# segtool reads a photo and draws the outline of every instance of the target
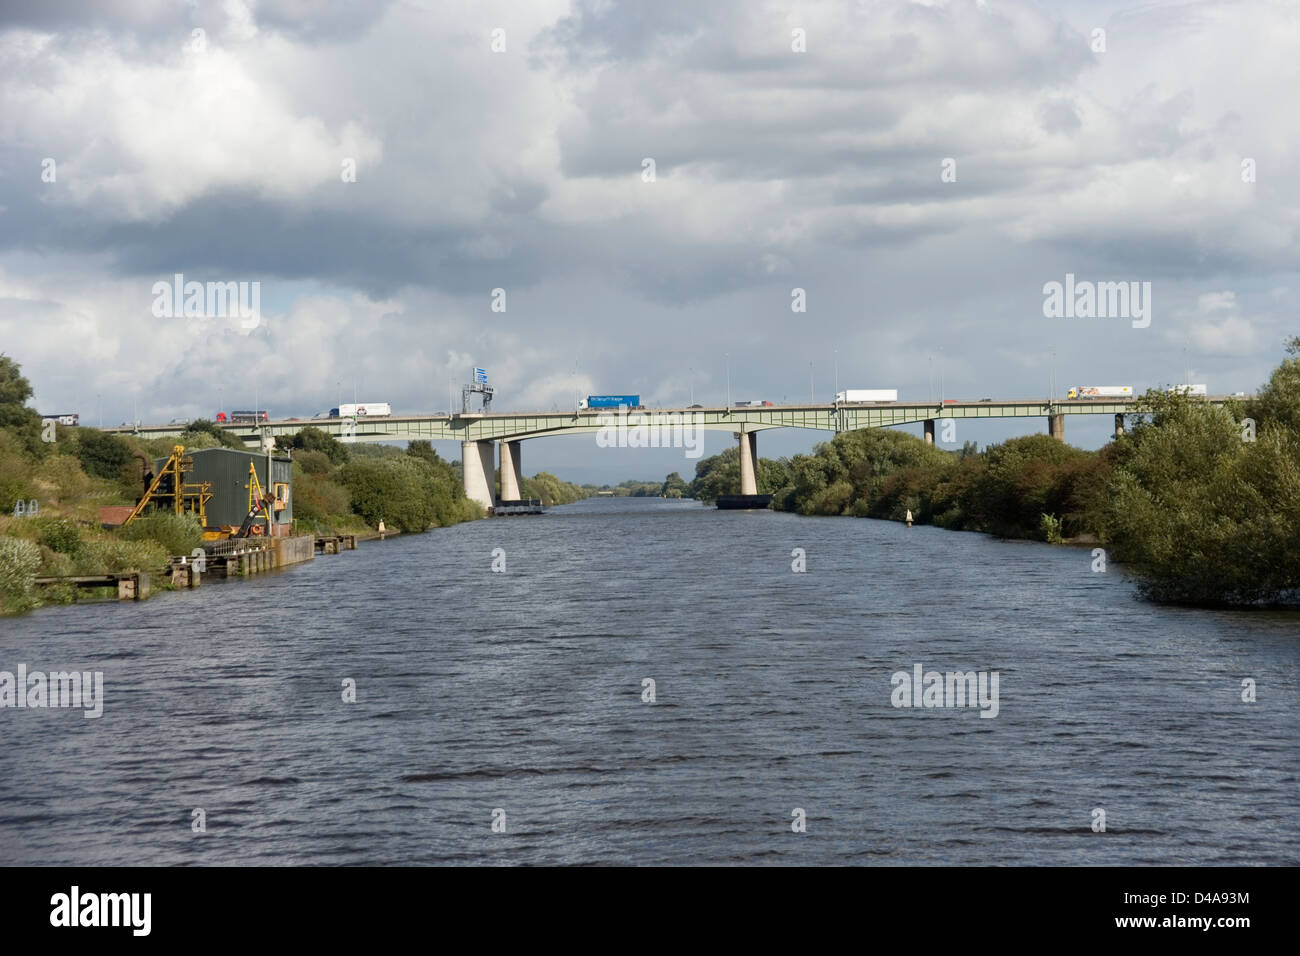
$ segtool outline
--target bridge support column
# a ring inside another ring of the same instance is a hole
[[[924,439],[927,444],[933,445],[935,441],[935,419],[928,419],[924,421]]]
[[[521,469],[521,442],[502,440],[500,445],[501,501],[515,501],[521,499],[522,474]]]
[[[1053,437],[1063,442],[1065,441],[1065,431],[1064,414],[1048,415],[1049,434]]]
[[[493,480],[494,474],[494,443],[490,440],[462,441],[462,466],[464,490],[467,498],[477,502],[486,509],[494,508]]]
[[[757,432],[739,433],[740,465],[740,495],[757,495],[756,475],[757,453]]]
[[[1121,437],[1125,434],[1125,426],[1123,413],[1117,413],[1115,416],[1115,420],[1114,437],[1117,439]]]

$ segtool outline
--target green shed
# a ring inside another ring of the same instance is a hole
[[[239,527],[249,512],[249,464],[253,464],[261,489],[270,499],[269,506],[272,523],[271,536],[288,536],[292,525],[292,459],[259,452],[220,448],[186,451],[186,458],[193,459],[193,469],[186,476],[186,483],[210,482],[212,495],[206,506],[207,528],[212,531],[222,526]],[[160,470],[168,459],[158,459],[155,467]]]

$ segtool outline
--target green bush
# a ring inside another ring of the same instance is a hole
[[[124,468],[132,461],[131,448],[127,442],[115,435],[86,428],[79,430],[76,446],[76,456],[87,474],[115,481],[122,480]]]
[[[137,518],[117,533],[124,540],[134,542],[154,541],[169,555],[188,555],[203,542],[202,529],[196,517],[164,511],[156,511]]]
[[[81,532],[73,522],[65,518],[49,517],[32,519],[32,524],[36,531],[38,542],[55,552],[67,555],[77,555],[81,551],[83,544]]]
[[[524,478],[520,491],[522,497],[540,499],[545,506],[565,504],[585,498],[588,494],[582,488],[563,481],[554,475],[546,472],[540,472],[530,478]],[[686,487],[684,481],[681,486]]]
[[[444,526],[481,516],[481,509],[466,499],[455,470],[445,462],[431,462],[423,457],[399,454],[382,456],[357,456],[339,469],[335,478],[349,493],[353,510],[372,528],[382,520],[389,526],[407,532],[427,530],[431,525]]]
[[[316,451],[303,451],[293,456],[293,460],[301,469],[304,474],[313,475],[322,475],[327,474],[333,469],[333,464],[324,452]]]
[[[40,463],[36,471],[36,478],[53,486],[54,496],[59,502],[74,503],[86,497],[90,491],[91,483],[75,456],[68,454],[53,454]]]
[[[239,437],[220,427],[213,422],[205,419],[196,419],[189,424],[174,443],[183,445],[188,449],[201,450],[206,448],[221,447],[243,450],[248,447]],[[170,453],[170,446],[165,453]]]
[[[19,365],[6,355],[0,352],[0,430],[8,433],[31,459],[38,460],[48,454],[49,446],[42,441],[42,418],[34,411],[24,405],[34,392],[27,379],[21,374]]]
[[[24,444],[15,436],[6,430],[0,429],[0,514],[12,515],[17,501],[21,500],[25,502],[37,496],[33,482],[34,466],[27,454]]]
[[[39,601],[34,593],[34,579],[41,562],[41,550],[35,543],[21,539],[5,536],[0,538],[0,611],[7,613],[17,613],[39,606]]]
[[[347,462],[350,458],[348,446],[339,441],[329,433],[314,426],[306,426],[294,434],[280,440],[281,446],[296,452],[307,451],[316,451],[324,453],[334,465],[340,465]],[[390,450],[397,452],[396,448]]]
[[[88,539],[81,555],[77,560],[77,574],[104,574],[122,571],[135,570],[154,572],[167,566],[170,555],[169,550],[155,540],[144,540],[134,541],[117,538]]]
[[[348,514],[351,510],[351,502],[347,488],[320,474],[309,473],[296,480],[294,488],[294,516],[300,520],[319,521]],[[304,455],[318,455],[310,452]],[[326,461],[324,455],[319,456]]]
[[[1151,420],[1137,425],[1130,434],[1111,486],[1106,530],[1116,559],[1131,567],[1139,577],[1141,592],[1154,600],[1193,605],[1222,606],[1300,601],[1300,449],[1300,415],[1293,417],[1280,403],[1261,424],[1255,441],[1243,441],[1241,424],[1231,411],[1183,397],[1147,394]]]

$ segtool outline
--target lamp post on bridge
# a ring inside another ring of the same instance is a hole
[[[724,360],[726,364],[726,405],[729,409],[731,405],[731,392],[729,368],[729,353],[724,353]]]

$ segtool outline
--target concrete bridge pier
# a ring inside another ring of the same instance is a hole
[[[1125,426],[1123,413],[1117,413],[1115,416],[1114,438],[1118,439],[1125,434]]]
[[[462,466],[464,490],[467,498],[477,502],[486,509],[494,508],[494,442],[490,440],[462,441]]]
[[[756,470],[756,464],[758,459],[757,446],[757,432],[738,433],[740,454],[740,495],[757,495]]]
[[[1063,413],[1053,414],[1048,416],[1049,435],[1063,442],[1065,441],[1065,426]]]
[[[932,445],[935,443],[935,419],[926,419],[924,422],[924,438],[926,443]]]
[[[501,440],[500,448],[501,501],[517,501],[521,499],[522,474],[521,463],[521,441]]]

